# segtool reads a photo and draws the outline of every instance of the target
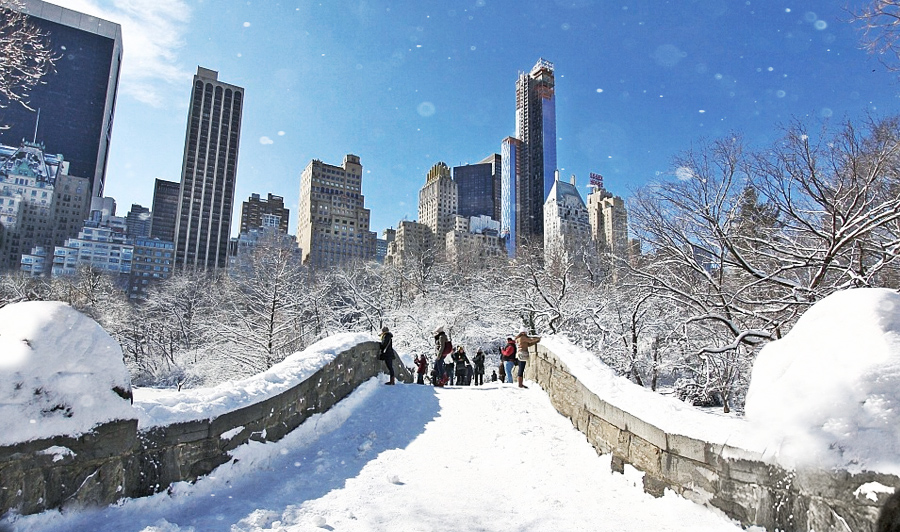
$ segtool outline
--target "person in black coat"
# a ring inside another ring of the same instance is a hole
[[[474,381],[475,386],[484,384],[484,368],[485,356],[482,350],[480,349],[475,353],[477,354],[473,357],[474,369]]]
[[[389,331],[388,327],[384,326],[382,329],[381,336],[380,351],[379,358],[384,361],[388,371],[389,377],[389,381],[385,382],[386,385],[395,385],[395,375],[393,366],[394,356],[394,351],[392,345],[392,335]]]

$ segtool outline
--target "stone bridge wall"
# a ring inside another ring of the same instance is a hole
[[[383,371],[385,365],[377,359],[378,342],[364,342],[338,355],[332,362],[298,385],[276,396],[210,419],[139,430],[135,419],[97,426],[94,431],[76,438],[64,436],[0,447],[0,516],[12,511],[22,514],[37,513],[48,509],[108,505],[124,497],[142,497],[162,491],[175,482],[196,480],[231,459],[230,451],[249,441],[277,441],[297,427],[313,414],[325,412],[364,382]],[[411,375],[401,364],[395,363],[398,379],[411,382]]]
[[[878,494],[877,500],[872,500],[857,491],[860,486],[873,481],[900,489],[900,477],[872,472],[852,474],[845,471],[787,470],[762,458],[760,454],[728,445],[714,444],[680,434],[670,434],[604,401],[578,381],[559,358],[539,343],[538,354],[531,357],[525,376],[541,384],[558,411],[569,418],[600,454],[612,453],[612,469],[621,472],[628,463],[644,473],[643,482],[644,491],[660,497],[667,488],[694,502],[716,508],[746,526],[755,525],[770,531],[840,531],[869,532],[873,530],[878,510],[890,493]]]

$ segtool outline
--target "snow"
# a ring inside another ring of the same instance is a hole
[[[373,335],[362,333],[342,333],[324,339],[299,352],[291,355],[265,372],[237,381],[231,381],[209,388],[183,390],[142,388],[134,388],[134,406],[138,414],[139,428],[143,429],[155,426],[164,426],[180,422],[213,419],[225,413],[260,402],[279,394],[301,383],[330,362],[339,354],[363,342],[378,341]]]
[[[332,530],[352,531],[465,529],[470,530],[741,530],[724,516],[669,493],[657,500],[641,491],[641,473],[627,466],[625,475],[610,473],[610,456],[598,456],[583,435],[553,409],[546,394],[534,384],[528,389],[493,382],[481,387],[382,386],[373,378],[324,414],[316,414],[279,442],[251,442],[233,451],[234,459],[195,483],[176,483],[166,493],[139,499],[125,499],[107,508],[7,517],[0,529],[37,530],[195,531]],[[559,337],[544,337],[542,344],[556,354],[581,382],[603,400],[667,432],[765,454],[784,466],[834,467],[900,474],[900,397],[900,294],[881,289],[860,289],[833,294],[810,309],[786,337],[763,348],[754,367],[744,418],[707,414],[673,398],[663,397],[616,375],[593,354]],[[110,390],[129,386],[118,345],[95,324],[63,303],[19,303],[0,309],[0,412],[5,422],[0,442],[16,442],[59,434],[80,434],[103,420],[138,418],[140,428],[211,418],[283,392],[306,379],[350,347],[375,338],[367,334],[339,334],[312,345],[259,375],[207,389],[181,390],[135,389],[134,407]],[[859,487],[856,494],[874,500],[892,487],[870,482]],[[43,452],[60,461],[73,452],[65,447],[50,447]]]
[[[808,465],[823,468],[844,468],[851,472],[868,470],[900,475],[900,294],[888,289],[862,288],[836,293],[820,301],[805,313],[785,337],[764,347],[755,362],[746,401],[745,416],[767,440],[770,453],[781,463],[790,467]]]
[[[736,416],[713,415],[674,398],[665,396],[635,384],[626,378],[617,375],[592,352],[574,345],[564,337],[558,336],[542,337],[541,344],[561,359],[569,370],[587,388],[605,402],[638,418],[668,433],[682,435],[717,444],[729,444],[751,451],[764,452],[764,443],[754,433],[746,421]]]
[[[3,429],[0,433],[0,446],[60,435],[79,435],[89,432],[95,425],[114,420],[134,419],[136,415],[129,401],[116,393],[114,387],[126,392],[130,389],[130,377],[122,359],[121,347],[95,322],[64,303],[32,301],[8,305],[0,309],[0,417],[3,421]]]
[[[328,412],[314,416],[277,443],[252,442],[234,450],[235,459],[194,483],[177,483],[166,493],[139,499],[127,499],[107,508],[19,517],[4,523],[17,532],[113,530],[117,532],[281,531],[286,532],[328,530],[371,532],[406,530],[541,531],[740,531],[741,527],[721,514],[669,493],[658,499],[642,492],[640,473],[629,467],[624,475],[610,472],[610,455],[598,456],[584,436],[553,408],[546,394],[534,385],[524,391],[509,384],[490,383],[480,387],[382,386],[383,377],[366,382]]]

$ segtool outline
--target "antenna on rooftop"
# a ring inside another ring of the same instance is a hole
[[[36,143],[36,140],[38,129],[40,118],[40,113],[41,109],[39,107],[37,110],[37,114],[35,126],[33,139],[32,143]]]

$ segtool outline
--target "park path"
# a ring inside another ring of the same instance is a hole
[[[657,500],[641,491],[639,473],[629,468],[624,475],[610,473],[609,456],[598,456],[583,435],[553,409],[546,394],[535,385],[525,390],[509,384],[491,383],[478,387],[385,386],[373,378],[323,416],[315,416],[277,443],[251,443],[236,451],[235,459],[194,484],[179,483],[166,493],[99,510],[29,516],[10,523],[15,531],[217,532],[260,531],[525,531],[738,531],[742,528],[722,515],[670,494]]]

